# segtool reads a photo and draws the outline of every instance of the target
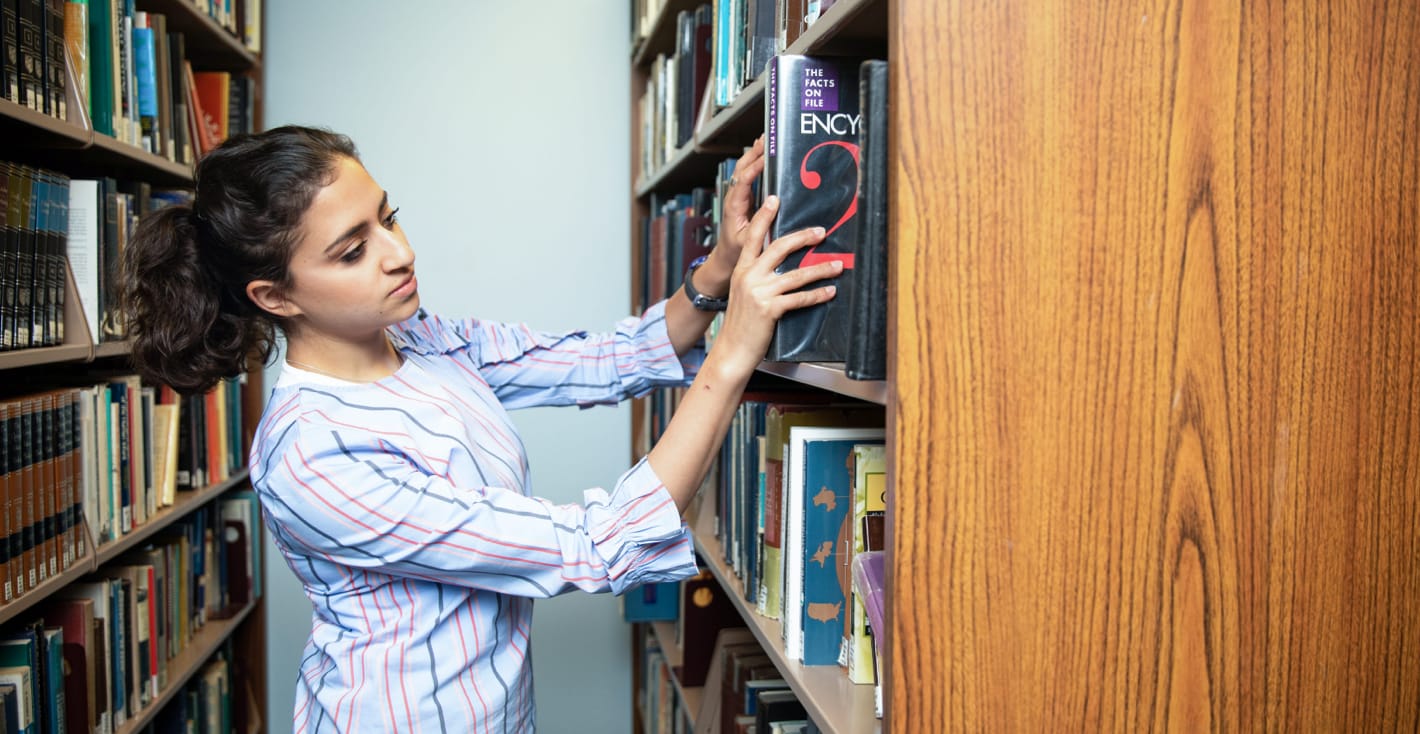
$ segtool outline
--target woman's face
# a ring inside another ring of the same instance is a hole
[[[386,327],[414,316],[420,303],[413,265],[415,257],[385,193],[358,161],[343,157],[337,166],[335,179],[317,193],[301,224],[301,236],[289,264],[290,286],[282,291],[282,300],[292,311],[284,316],[303,335],[317,335],[344,341],[357,341],[377,335]]]

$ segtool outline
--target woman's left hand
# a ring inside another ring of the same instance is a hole
[[[751,219],[754,213],[754,203],[752,199],[752,186],[765,168],[764,138],[762,134],[736,163],[733,175],[721,206],[721,218],[718,240],[705,264],[696,273],[696,286],[704,293],[720,297],[729,291],[730,278],[751,233]]]

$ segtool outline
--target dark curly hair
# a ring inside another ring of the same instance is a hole
[[[355,146],[346,136],[315,128],[284,126],[260,133],[232,137],[201,159],[196,168],[195,194],[191,205],[169,205],[142,218],[125,252],[122,273],[122,302],[135,367],[145,380],[168,385],[185,395],[207,391],[221,379],[242,373],[253,355],[267,362],[274,350],[280,319],[251,303],[245,288],[252,280],[269,280],[281,286],[290,286],[288,268],[303,216],[319,190],[333,181],[340,159],[359,159]]]

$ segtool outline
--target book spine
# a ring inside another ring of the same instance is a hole
[[[19,36],[17,12],[13,0],[0,0],[0,97],[12,102],[21,103],[19,75]]]
[[[44,4],[44,26],[43,31],[46,87],[48,96],[48,113],[59,119],[67,120],[69,115],[66,102],[67,88],[65,37],[65,5],[67,0],[41,0]]]
[[[19,100],[21,104],[35,111],[44,112],[44,105],[42,69],[43,65],[42,22],[43,13],[42,0],[15,0],[18,25]]]

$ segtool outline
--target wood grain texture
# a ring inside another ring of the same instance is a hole
[[[890,11],[894,348],[890,427],[893,438],[887,726],[889,731],[1416,731],[1420,726],[1420,214],[1420,11],[1412,0],[1361,2],[1097,2],[893,0]]]

